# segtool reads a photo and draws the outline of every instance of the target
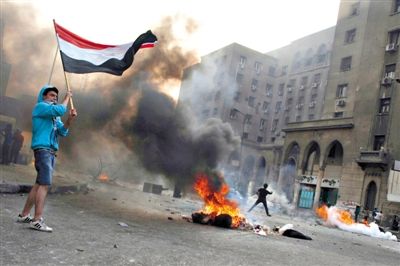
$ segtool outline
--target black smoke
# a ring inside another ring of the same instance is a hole
[[[77,75],[68,74],[74,97],[74,104],[78,111],[78,117],[71,127],[70,136],[61,141],[61,165],[74,168],[84,167],[105,154],[111,154],[118,167],[126,170],[125,176],[135,178],[132,168],[136,159],[150,172],[160,173],[171,179],[184,183],[190,183],[195,171],[206,169],[215,169],[224,154],[234,149],[238,142],[229,126],[216,119],[211,119],[201,126],[194,125],[187,111],[181,106],[177,107],[174,99],[162,92],[163,85],[169,81],[181,81],[183,69],[199,61],[196,51],[186,51],[172,33],[176,18],[167,17],[160,20],[160,26],[150,30],[158,37],[158,45],[154,48],[140,50],[136,55],[132,66],[120,77],[103,74]],[[1,33],[3,38],[5,59],[13,66],[7,89],[15,96],[29,94],[35,98],[38,91],[48,80],[56,44],[52,22],[46,28],[36,25],[36,11],[30,3],[16,4],[8,2],[4,6],[6,15],[1,18],[4,29]],[[60,62],[58,59],[51,82],[60,89],[61,98],[65,87],[65,83]],[[195,31],[198,25],[191,19],[185,19],[187,34]],[[30,120],[30,112],[25,117]]]

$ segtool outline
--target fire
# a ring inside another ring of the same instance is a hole
[[[350,211],[341,210],[334,206],[328,208],[328,207],[324,205],[316,209],[316,214],[324,220],[326,225],[338,227],[340,229],[346,231],[363,234],[375,237],[397,241],[397,237],[389,232],[382,232],[377,224],[373,222],[369,224],[367,219],[361,223],[357,223],[353,220]]]
[[[98,176],[98,180],[102,182],[108,182],[109,181],[109,177],[105,174],[103,173]]]
[[[344,210],[336,209],[335,210],[335,215],[336,215],[338,220],[343,223],[349,225],[353,224],[355,223],[350,212]],[[316,209],[316,211],[317,215],[325,221],[327,221],[329,217],[328,210],[329,210],[327,206],[326,205],[322,205],[322,206]]]
[[[204,201],[204,207],[200,212],[211,216],[212,219],[221,214],[227,214],[232,217],[232,227],[235,228],[239,227],[240,223],[245,221],[244,216],[240,212],[237,202],[227,199],[226,197],[229,192],[229,186],[225,183],[222,184],[219,191],[215,191],[209,181],[209,178],[205,174],[201,173],[196,175],[196,181],[194,185],[194,188],[198,194]]]
[[[328,207],[326,205],[322,205],[322,206],[316,209],[316,211],[317,215],[325,221],[328,219]]]

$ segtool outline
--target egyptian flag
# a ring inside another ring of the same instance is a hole
[[[63,66],[66,72],[82,74],[84,73],[103,72],[115,75],[122,75],[124,71],[132,65],[135,53],[141,48],[148,48],[153,47],[157,41],[157,37],[149,30],[145,33],[142,34],[133,42],[120,45],[107,45],[95,43],[85,39],[71,32],[54,22],[55,29],[58,39]]]

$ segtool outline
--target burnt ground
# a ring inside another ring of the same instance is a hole
[[[259,221],[270,226],[293,223],[295,229],[312,237],[312,241],[297,240],[277,235],[260,236],[250,231],[226,229],[190,223],[183,219],[182,215],[190,216],[192,212],[201,208],[201,201],[187,198],[175,199],[168,195],[156,195],[141,192],[137,189],[96,183],[88,194],[50,195],[47,200],[45,214],[47,223],[55,229],[54,233],[42,233],[29,229],[27,225],[15,223],[15,217],[26,199],[26,195],[14,194],[1,194],[0,228],[1,232],[0,265],[192,265],[364,265],[399,265],[400,257],[400,243],[342,231],[318,225],[314,219],[297,219],[277,214],[267,218],[260,207],[251,212]]]

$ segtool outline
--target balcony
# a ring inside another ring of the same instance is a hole
[[[389,154],[389,153],[383,150],[379,150],[381,151],[360,151],[360,154],[356,161],[360,167],[364,170],[367,167],[379,167],[383,170],[387,170],[388,165],[390,161]]]

